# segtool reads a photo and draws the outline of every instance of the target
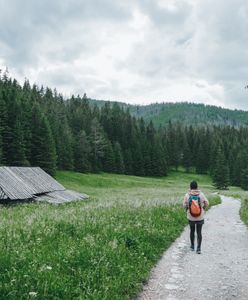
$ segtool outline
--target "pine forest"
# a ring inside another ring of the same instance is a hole
[[[92,104],[85,94],[83,97],[75,96],[66,99],[55,90],[34,85],[32,87],[27,79],[22,86],[15,79],[9,78],[7,73],[2,73],[0,80],[0,165],[13,166],[39,166],[54,176],[57,170],[73,170],[84,173],[106,172],[142,176],[166,176],[171,169],[183,168],[188,172],[195,172],[199,174],[210,174],[217,188],[226,189],[230,185],[240,186],[248,190],[248,128],[245,124],[239,126],[207,123],[203,126],[170,121],[164,126],[154,126],[153,121],[146,121],[141,117],[132,115],[129,106],[124,106],[117,103],[106,102],[102,105]]]

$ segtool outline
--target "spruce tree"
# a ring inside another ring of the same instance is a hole
[[[204,145],[203,147],[201,143],[198,149],[197,157],[196,162],[196,172],[199,174],[203,174],[207,173],[208,166],[207,155],[206,151],[205,150]]]
[[[244,168],[241,172],[241,186],[244,190],[248,190],[248,167]]]
[[[102,161],[104,157],[104,153],[106,146],[107,142],[105,136],[104,137],[104,132],[102,127],[97,119],[98,118],[94,118],[91,123],[90,139],[91,149],[92,149],[91,158],[93,171],[99,172],[102,168]]]
[[[116,143],[115,141],[114,148],[115,163],[116,171],[117,173],[122,174],[124,173],[125,169],[124,163],[122,150],[120,145],[117,141]]]
[[[6,127],[6,117],[7,119],[6,111],[6,107],[5,102],[3,98],[1,88],[0,90],[0,165],[4,165],[5,164],[4,149],[3,135]]]
[[[144,164],[144,175],[148,176],[152,176],[151,163],[151,147],[148,142],[147,142],[142,143],[142,153]]]
[[[132,145],[132,150],[133,168],[133,174],[139,176],[144,176],[145,172],[144,171],[144,162],[141,150],[140,142],[138,141],[136,141],[136,143]]]
[[[183,141],[183,136],[181,127],[179,124],[175,125],[173,125],[170,121],[168,126],[167,133],[167,142],[168,140],[166,147],[168,151],[169,159],[169,165],[175,167],[176,171],[177,170],[181,162],[182,155]]]
[[[74,144],[74,158],[75,170],[79,172],[86,173],[91,171],[90,156],[91,149],[89,140],[85,132],[86,131],[81,130],[76,137]]]
[[[224,156],[224,154],[221,148],[219,146],[217,153],[214,172],[213,177],[214,186],[218,189],[227,189],[229,184],[229,168]]]
[[[192,165],[192,153],[189,147],[189,145],[187,140],[185,137],[183,149],[183,154],[182,163],[187,173],[188,171],[189,173],[190,168]]]
[[[22,112],[21,117],[21,122],[23,130],[23,140],[25,147],[25,156],[28,162],[30,161],[31,157],[30,148],[31,150],[31,129],[32,109],[32,100],[33,102],[32,95],[31,86],[27,80],[25,80],[21,96],[21,110]]]
[[[64,117],[62,122],[59,125],[59,126],[56,138],[56,142],[57,162],[58,168],[62,170],[72,170],[73,168],[73,137],[70,129],[67,122],[67,119]]]
[[[38,103],[35,103],[32,110],[32,129],[31,158],[31,162],[32,166],[39,166],[51,175],[55,175],[56,169],[56,151],[54,141],[50,127],[48,122],[44,114],[40,110]]]
[[[159,142],[156,142],[153,146],[151,152],[151,175],[154,176],[165,176],[167,173],[167,168],[165,159],[163,154],[163,150],[162,147]]]
[[[16,166],[29,166],[29,162],[27,160],[25,155],[25,151],[24,136],[23,129],[20,122],[17,119],[15,125],[13,128],[13,137],[12,146],[15,150],[12,154],[12,160],[11,165]]]
[[[134,174],[133,165],[133,161],[132,152],[130,148],[124,151],[124,158],[125,170],[125,174],[130,175]]]
[[[247,168],[248,164],[248,152],[246,148],[241,147],[237,155],[234,166],[233,165],[232,176],[233,176],[232,180],[233,184],[237,186],[241,186],[242,178],[243,169],[244,170]]]
[[[112,112],[110,102],[106,102],[104,106],[102,107],[101,111],[101,115],[100,122],[103,128],[107,135],[109,140],[112,141],[113,139],[113,134],[112,117]]]
[[[121,110],[118,104],[115,102],[113,105],[111,115],[112,136],[111,137],[112,141],[116,141],[121,140],[122,136],[122,127],[123,125],[121,121],[122,116],[121,114]]]
[[[237,168],[237,164],[239,164],[237,155],[238,155],[239,150],[238,152],[237,144],[232,146],[230,150],[228,162],[229,166],[230,174],[230,184],[233,185],[238,185],[238,178],[236,176]],[[241,167],[242,169],[242,164]]]
[[[113,148],[112,143],[108,140],[106,144],[104,157],[103,162],[103,169],[105,172],[114,173],[116,170],[115,160],[115,156]]]

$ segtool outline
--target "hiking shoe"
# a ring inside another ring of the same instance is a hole
[[[194,245],[191,245],[190,247],[191,251],[194,251]]]
[[[197,249],[196,252],[197,254],[201,254],[201,250],[199,249]]]

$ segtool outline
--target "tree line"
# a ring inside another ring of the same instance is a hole
[[[200,104],[185,102],[178,102],[176,103],[154,103],[149,105],[139,106],[130,105],[130,110],[131,114],[137,117],[143,117],[145,121],[153,120],[152,121],[157,128],[160,124],[163,125],[168,125],[169,121],[174,123],[179,122],[189,126],[190,125],[199,126],[214,125],[233,126],[238,127],[242,125],[248,125],[248,113],[247,111],[227,109],[210,105]]]
[[[56,169],[67,170],[74,170],[80,172],[107,172],[143,176],[165,176],[171,168],[178,169],[181,165],[188,171],[195,171],[201,174],[209,173],[213,178],[217,188],[226,188],[230,184],[237,185],[248,189],[248,127],[214,126],[199,127],[195,126],[169,123],[166,127],[155,128],[152,122],[145,123],[143,119],[133,117],[128,110],[115,103],[111,105],[108,101],[101,107],[90,105],[88,97],[73,96],[66,100],[57,91],[35,85],[31,85],[27,79],[22,86],[15,79],[9,78],[6,72],[0,75],[0,165],[31,166],[39,166],[52,175],[55,175]]]

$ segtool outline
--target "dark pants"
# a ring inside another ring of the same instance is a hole
[[[204,220],[198,221],[190,221],[189,219],[190,231],[190,239],[192,248],[194,246],[195,236],[195,230],[196,228],[197,236],[197,249],[201,249],[202,235],[202,227],[204,223]]]

